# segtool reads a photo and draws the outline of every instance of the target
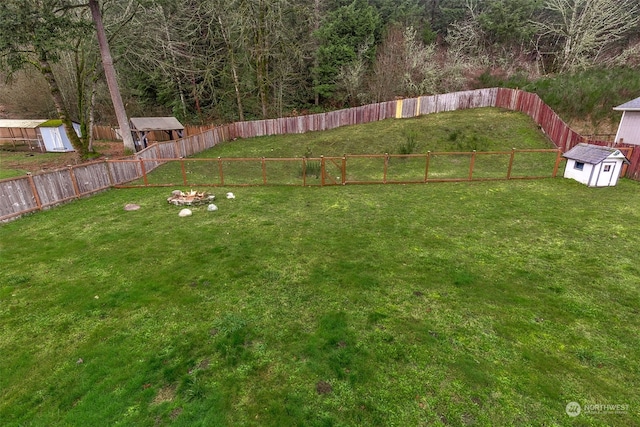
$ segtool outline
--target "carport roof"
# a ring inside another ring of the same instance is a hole
[[[183,130],[184,126],[174,117],[144,117],[142,118],[132,118],[130,119],[132,130],[141,131],[156,131]]]
[[[32,129],[36,128],[40,125],[48,121],[49,120],[43,119],[0,119],[0,128],[13,128]]]

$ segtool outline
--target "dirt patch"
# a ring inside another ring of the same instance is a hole
[[[320,380],[316,385],[316,389],[317,393],[321,395],[331,393],[332,391],[332,387],[328,382]]]
[[[174,421],[179,417],[182,412],[183,411],[181,407],[177,407],[171,412],[169,417],[170,417],[171,420]]]
[[[160,404],[166,402],[170,402],[174,400],[176,395],[176,391],[175,387],[171,386],[165,386],[160,389],[157,394],[153,400],[152,404]]]

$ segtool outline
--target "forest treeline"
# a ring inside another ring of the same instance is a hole
[[[635,69],[640,63],[640,6],[636,0],[101,0],[100,5],[123,97],[130,116],[173,115],[188,123],[206,123],[278,117],[407,97],[498,85],[520,87],[539,92],[554,107],[598,122],[608,116],[595,108],[637,94],[640,87]],[[0,64],[6,77],[15,76],[16,87],[29,69],[40,72],[43,87],[51,89],[52,77],[72,117],[85,122],[113,123],[113,115],[105,86],[91,15],[83,0],[3,0],[0,6]]]

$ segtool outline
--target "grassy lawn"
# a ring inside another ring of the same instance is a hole
[[[114,190],[0,225],[0,426],[163,426],[421,426],[635,426],[640,424],[640,233],[640,183],[622,179],[617,187],[596,189],[559,178],[542,180],[327,187],[224,187],[207,190],[218,196],[216,213],[197,206],[192,217],[178,219],[179,208],[166,203],[173,187]],[[272,137],[222,144],[202,156],[216,157],[289,156],[396,151],[413,127],[420,127],[419,135],[433,135],[430,145],[418,138],[419,150],[458,151],[455,145],[486,141],[481,149],[544,148],[548,142],[530,122],[495,109],[483,109],[466,116],[454,113],[297,136],[298,141]],[[570,418],[564,410],[569,402],[579,402],[587,412]],[[591,405],[619,405],[620,413],[606,413]],[[149,175],[151,180],[166,174],[170,164]],[[140,210],[128,212],[122,208],[129,203],[139,204]],[[483,127],[493,129],[491,141],[480,132]],[[239,166],[238,176],[254,173]],[[233,191],[237,199],[225,199],[226,191]]]
[[[115,190],[0,226],[0,419],[3,425],[425,425],[637,425],[640,420],[639,270],[640,184],[623,179],[616,188],[592,189],[561,178],[536,181],[377,186],[256,188],[234,189],[236,200],[219,199],[217,213],[196,207],[193,216],[178,222],[177,208],[166,203],[169,189]],[[629,404],[626,414],[565,415],[565,405],[572,400],[584,404]],[[140,211],[124,212],[125,203],[140,203]],[[228,189],[215,189],[220,197]]]

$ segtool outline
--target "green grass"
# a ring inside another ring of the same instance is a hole
[[[640,350],[639,331],[640,281],[640,183],[622,179],[617,187],[594,189],[560,178],[547,180],[331,187],[285,187],[215,188],[217,213],[196,206],[193,217],[179,219],[178,208],[165,202],[173,188],[112,190],[0,226],[0,422],[2,426],[102,425],[149,426],[222,426],[473,425],[634,426],[640,422]],[[391,121],[286,139],[268,137],[222,144],[202,157],[339,155],[343,152],[392,152],[408,140],[402,123],[419,128],[416,150],[451,151],[486,140],[485,149],[540,148],[548,143],[523,116],[485,108],[466,115],[456,113],[413,120]],[[626,413],[567,416],[564,408],[569,403],[629,405]],[[529,174],[546,155],[533,153],[513,174]],[[411,169],[415,158],[391,158],[390,175]],[[237,162],[237,180],[262,174]],[[464,172],[469,156],[452,155],[455,167]],[[488,141],[479,131],[491,127],[501,137]],[[451,163],[436,164],[433,172],[450,173]],[[286,173],[297,177],[300,165],[293,162]],[[149,180],[161,179],[167,166],[149,175]],[[139,203],[139,211],[123,211],[126,203]],[[493,166],[505,159],[477,158]],[[215,177],[215,168],[197,172]],[[225,199],[226,191],[234,191],[236,200]],[[359,169],[368,173],[375,169],[365,163]],[[420,135],[435,138],[429,146]]]
[[[2,167],[1,169],[0,167],[0,179],[12,178],[25,175],[27,171],[19,169],[11,169]]]
[[[341,156],[345,154],[406,154],[407,134],[415,138],[411,148],[413,153],[471,151],[501,151],[513,148],[523,149],[538,148],[554,148],[551,142],[541,133],[533,121],[524,114],[495,108],[478,108],[423,116],[410,119],[390,119],[357,126],[344,127],[322,132],[311,132],[300,135],[268,136],[223,143],[216,146],[213,152],[202,153],[197,157],[238,157],[237,145],[242,144],[242,155],[246,157],[302,157],[312,153],[309,157],[330,156]]]
[[[640,384],[639,305],[640,185],[623,179],[616,188],[593,189],[561,178],[540,181],[337,187],[259,187],[234,189],[236,200],[218,199],[218,213],[195,207],[193,216],[179,221],[177,208],[166,203],[169,189],[114,190],[0,226],[0,419],[3,425],[232,425],[538,425],[633,426],[640,421],[638,390]],[[563,409],[569,401],[629,405],[628,413],[620,415],[595,414],[569,418]],[[124,204],[140,203],[139,211],[124,212]],[[227,188],[214,191],[222,197]]]

